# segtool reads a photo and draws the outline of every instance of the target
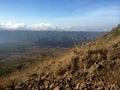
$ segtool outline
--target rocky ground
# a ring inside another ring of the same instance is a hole
[[[115,52],[116,48],[119,50],[115,55],[111,54],[112,55],[108,57],[112,60],[108,60],[107,54],[108,55],[110,51],[106,50],[90,50],[91,54],[90,56],[88,55],[84,57],[80,57],[80,53],[72,58],[70,62],[72,62],[72,64],[67,64],[67,68],[66,71],[62,69],[59,69],[56,76],[51,70],[40,74],[34,73],[30,75],[26,78],[29,78],[24,82],[20,82],[16,84],[15,83],[10,85],[9,86],[8,90],[120,90],[120,84],[119,82],[120,78],[117,77],[118,80],[114,80],[114,77],[120,74],[119,68],[120,66],[120,56],[118,55],[120,51],[120,45],[120,44],[118,45],[113,45],[113,51],[111,52]],[[110,74],[112,71],[110,72],[109,70],[117,71],[118,68],[118,73],[119,74],[115,75]],[[97,56],[96,60],[92,57],[94,54],[98,54],[99,52],[100,56]],[[99,61],[99,59],[103,59],[105,61],[103,62]],[[49,68],[49,66],[47,66],[43,68]],[[112,75],[111,77],[107,75],[109,74],[110,75]],[[86,59],[84,61],[84,58],[88,58]],[[85,63],[85,65],[83,64],[80,63]],[[93,63],[90,63],[91,62]],[[85,68],[82,68],[83,67]]]
[[[120,89],[120,85],[116,83],[113,83],[105,82],[104,79],[97,79],[97,77],[95,76],[91,78],[87,78],[86,75],[86,73],[82,72],[84,73],[77,73],[74,75],[68,76],[70,77],[65,77],[57,78],[53,76],[48,77],[46,76],[34,75],[28,80],[24,83],[20,83],[16,86],[11,85],[9,88],[9,90],[118,90]]]

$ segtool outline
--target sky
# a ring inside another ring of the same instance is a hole
[[[74,30],[72,31],[78,30],[83,31],[87,30],[91,31],[93,30],[100,31],[104,31],[109,30],[114,27],[120,24],[120,0],[0,0],[0,29],[17,30]]]

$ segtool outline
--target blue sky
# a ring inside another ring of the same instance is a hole
[[[104,30],[112,28],[117,25],[120,24],[120,4],[119,6],[120,0],[0,0],[0,26],[3,28],[21,28],[27,27],[30,28],[33,26],[33,30],[34,28],[47,29],[58,29],[56,28],[63,29],[70,29],[75,30],[73,29],[84,30],[87,28],[87,29]]]

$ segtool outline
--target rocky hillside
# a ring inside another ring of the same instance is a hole
[[[24,74],[24,76],[19,76],[19,79],[17,78],[12,79],[11,82],[7,88],[9,90],[120,90],[120,25],[116,28],[115,28],[110,32],[104,36],[97,40],[93,42],[85,44],[82,46],[77,46],[73,48],[70,52],[65,55],[53,60],[50,60],[41,64],[34,69],[34,72]]]

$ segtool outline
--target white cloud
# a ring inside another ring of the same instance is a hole
[[[57,29],[57,26],[47,23],[33,24],[29,24],[19,23],[15,23],[9,22],[7,23],[1,23],[0,25],[0,29],[14,30],[53,30]]]
[[[61,31],[59,30],[64,31],[65,29],[65,31],[69,30],[73,31],[74,30],[82,30],[83,32],[83,28],[76,26],[69,26],[63,25],[65,26],[54,25],[49,23],[45,23],[33,24],[17,23],[7,22],[9,23],[1,23],[0,26],[0,31],[1,29],[4,30],[29,30],[34,31],[47,30],[56,30]]]
[[[9,30],[13,29],[11,30],[19,29],[25,27],[25,24],[23,23],[15,23],[10,22],[6,23],[2,23],[0,24],[0,28],[5,29],[11,29]]]

